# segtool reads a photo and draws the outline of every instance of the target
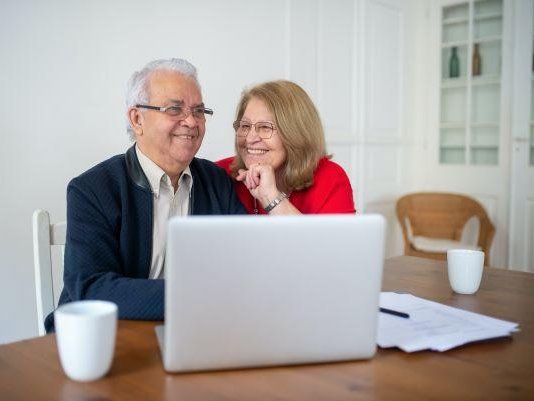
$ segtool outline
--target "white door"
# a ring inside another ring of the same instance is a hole
[[[510,228],[510,248],[508,264],[512,269],[534,272],[534,100],[534,72],[533,55],[534,31],[533,27],[534,15],[534,0],[518,0],[514,2],[514,23],[513,40],[514,44],[513,75],[512,144],[512,158]]]
[[[358,34],[359,42],[359,80],[354,89],[357,98],[358,112],[355,121],[357,137],[356,169],[358,174],[355,180],[358,195],[359,211],[366,213],[381,213],[387,220],[386,257],[395,256],[403,253],[403,247],[401,231],[396,218],[395,207],[397,198],[411,190],[413,177],[410,160],[413,148],[417,109],[415,88],[418,77],[417,56],[417,17],[419,16],[416,2],[403,0],[367,0],[362,3],[362,10]]]

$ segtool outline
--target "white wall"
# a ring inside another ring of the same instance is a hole
[[[54,221],[65,219],[65,189],[69,180],[98,162],[125,150],[129,144],[124,127],[124,86],[131,73],[154,58],[182,57],[188,59],[198,67],[206,105],[215,109],[199,156],[216,159],[233,153],[231,123],[239,93],[247,85],[269,79],[290,78],[302,84],[317,102],[325,123],[329,146],[335,157],[346,168],[357,191],[376,177],[375,172],[363,171],[367,161],[360,157],[367,144],[364,121],[367,97],[363,95],[369,65],[364,63],[365,57],[379,57],[380,53],[361,53],[371,26],[367,16],[370,11],[379,23],[395,21],[397,32],[381,32],[375,43],[387,43],[387,35],[411,34],[406,23],[412,1],[398,0],[288,0],[252,1],[248,0],[179,2],[175,0],[143,1],[127,0],[3,0],[0,4],[0,78],[2,93],[0,100],[1,157],[0,264],[0,343],[37,335],[31,235],[31,216],[34,209],[48,209]],[[410,147],[410,125],[399,119],[391,129],[399,136],[392,144],[397,147]],[[385,73],[407,67],[400,53],[389,68],[387,57],[381,57]],[[411,88],[396,86],[397,105],[413,97]],[[399,178],[389,200],[406,179],[406,169]],[[373,94],[385,100],[389,88],[377,89]],[[411,37],[402,36],[405,43],[415,44]],[[390,118],[389,110],[383,110],[384,119]],[[406,112],[404,108],[396,108],[393,113]],[[356,193],[357,198],[363,205],[364,199]]]

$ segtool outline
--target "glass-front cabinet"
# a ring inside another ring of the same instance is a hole
[[[499,161],[499,146],[501,126],[500,115],[501,93],[503,10],[502,0],[472,0],[442,8],[441,23],[441,71],[439,158],[440,164],[497,165]]]
[[[428,42],[428,53],[423,53],[423,61],[429,68],[430,86],[423,89],[431,96],[432,104],[428,116],[423,116],[428,122],[428,131],[422,133],[428,140],[423,148],[433,150],[421,156],[427,163],[421,171],[426,187],[441,191],[463,193],[473,197],[483,204],[496,228],[495,237],[492,244],[492,260],[495,265],[534,271],[534,0],[433,0],[428,2],[431,38]]]

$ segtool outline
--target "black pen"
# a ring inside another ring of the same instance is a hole
[[[397,311],[385,308],[380,307],[379,310],[380,312],[393,315],[399,317],[404,318],[408,318],[410,317],[408,313],[402,312]]]

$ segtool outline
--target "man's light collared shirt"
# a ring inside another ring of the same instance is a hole
[[[141,152],[136,143],[136,152],[140,165],[148,180],[153,194],[153,240],[151,266],[149,274],[149,278],[163,278],[165,258],[167,230],[167,223],[170,218],[176,216],[186,216],[189,214],[190,198],[193,180],[189,166],[187,166],[180,176],[176,193],[174,191],[170,177],[155,163],[149,158]]]

